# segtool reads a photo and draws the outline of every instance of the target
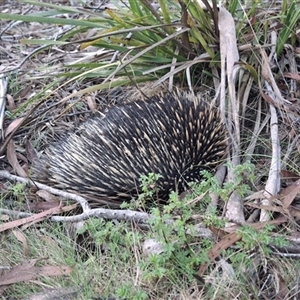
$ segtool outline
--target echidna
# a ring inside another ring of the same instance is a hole
[[[33,179],[40,182],[45,182],[58,188],[109,201],[128,201],[138,195],[141,191],[139,178],[150,173],[160,174],[161,178],[156,183],[159,198],[166,200],[171,190],[181,192],[188,188],[188,183],[201,180],[200,171],[216,166],[224,156],[227,146],[226,131],[220,117],[219,110],[194,97],[193,101],[181,96],[167,94],[163,96],[156,96],[146,101],[140,101],[134,102],[109,109],[103,116],[98,115],[80,124],[78,128],[64,136],[46,150],[45,154],[33,168]]]

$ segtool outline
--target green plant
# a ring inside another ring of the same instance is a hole
[[[137,209],[141,208],[145,211],[148,203],[155,202],[157,199],[157,193],[158,191],[156,186],[156,182],[162,176],[159,174],[150,173],[147,175],[143,175],[139,178],[140,184],[141,189],[142,187],[142,193],[140,194],[139,195],[137,199],[132,199],[131,203],[128,203],[124,202],[121,206],[121,208],[126,208]]]
[[[125,299],[140,300],[144,300],[149,299],[149,297],[146,292],[141,289],[138,288],[131,283],[125,283],[116,289],[116,295],[118,298]]]
[[[142,192],[139,196],[137,200],[137,205],[141,204],[145,205],[145,201],[148,199],[155,199],[155,197],[158,191],[156,185],[157,180],[159,180],[162,176],[159,174],[150,173],[147,175],[142,175],[140,179],[139,178],[140,184],[140,185],[142,188]]]
[[[241,237],[241,241],[237,242],[237,246],[246,251],[251,250],[255,248],[259,249],[264,256],[269,257],[271,249],[268,247],[271,245],[282,247],[288,243],[284,237],[275,237],[271,234],[274,230],[274,226],[269,225],[265,225],[261,230],[257,230],[250,226],[242,226],[237,232]]]
[[[298,7],[298,5],[295,0],[290,1],[284,0],[283,3],[282,7],[281,20],[283,29],[281,30],[279,34],[278,41],[276,49],[277,55],[281,55],[283,50],[285,46],[290,39],[293,45],[296,41],[296,37],[295,39],[296,34],[295,27],[298,22],[299,22],[300,16],[300,11]]]

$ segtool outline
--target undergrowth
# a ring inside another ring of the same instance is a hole
[[[46,264],[67,265],[75,269],[70,276],[59,280],[52,277],[40,279],[36,286],[30,282],[12,286],[8,291],[9,299],[30,294],[39,291],[41,286],[45,286],[57,289],[63,287],[79,287],[79,299],[91,299],[95,297],[117,297],[112,299],[195,299],[214,299],[224,296],[227,300],[238,294],[241,299],[248,299],[248,294],[253,299],[261,299],[254,293],[261,288],[259,277],[263,274],[275,277],[272,271],[264,268],[270,264],[277,269],[272,252],[273,246],[283,247],[288,244],[284,238],[274,235],[275,226],[266,226],[259,231],[245,225],[237,231],[241,238],[234,247],[223,251],[218,261],[210,266],[209,274],[204,282],[197,274],[200,265],[209,262],[209,252],[215,242],[212,234],[204,235],[198,225],[203,224],[221,231],[225,224],[215,208],[210,207],[208,192],[214,192],[226,199],[233,189],[231,185],[221,186],[211,174],[204,170],[203,175],[204,179],[199,183],[192,183],[193,192],[184,199],[180,199],[176,193],[171,193],[168,205],[151,209],[152,217],[146,229],[135,225],[118,221],[106,221],[102,219],[90,219],[73,235],[67,224],[44,223],[40,226],[36,225],[21,232],[27,242],[26,251],[12,233],[7,236],[0,251],[1,265],[13,265],[34,257],[46,258]],[[145,196],[153,194],[148,185],[157,176],[150,174],[148,178],[144,176],[141,181],[144,186]],[[290,280],[297,272],[299,265],[285,262],[289,267],[289,272],[280,275]],[[235,171],[240,178],[254,168],[247,164]],[[240,183],[234,186],[234,190],[243,195],[250,187]],[[195,198],[202,195],[201,201],[193,202]],[[191,295],[187,295],[188,290]]]

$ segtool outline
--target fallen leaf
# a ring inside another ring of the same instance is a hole
[[[212,261],[216,259],[220,255],[222,251],[227,249],[241,239],[241,236],[239,235],[235,232],[228,234],[225,236],[211,248],[208,254],[208,257],[210,261]],[[283,223],[287,221],[287,217],[280,217],[274,220],[263,222],[259,222],[249,225],[250,226],[257,230],[262,229],[265,225],[269,224],[270,225],[278,225]],[[202,277],[204,273],[207,269],[210,263],[209,262],[207,263],[201,264],[198,271],[198,277]],[[238,225],[237,229],[241,227],[239,226]]]
[[[296,173],[291,171],[285,170],[281,170],[281,178],[284,179],[300,179],[300,176]]]
[[[24,118],[24,117],[16,119],[15,120],[11,122],[5,131],[5,132],[4,136],[6,137],[17,128],[20,124],[21,123],[23,122]]]
[[[41,198],[48,202],[57,202],[55,203],[59,202],[58,198],[55,197],[55,196],[48,192],[44,190],[40,190],[35,193]]]
[[[28,177],[26,173],[21,166],[18,161],[15,150],[15,146],[12,140],[8,143],[7,148],[7,158],[14,171],[20,176],[26,178]]]
[[[19,220],[15,220],[11,222],[2,224],[0,224],[0,232],[6,231],[6,230],[18,227],[22,225],[30,223],[34,221],[41,221],[54,214],[57,214],[62,212],[62,208],[60,205],[56,206],[56,207],[40,213],[39,214],[35,214],[29,217],[26,217]]]
[[[281,191],[280,196],[282,197],[283,195],[283,199],[282,204],[285,209],[289,207],[292,203],[295,198],[300,191],[300,179],[298,180]]]
[[[60,203],[58,202],[34,202],[32,203],[28,203],[30,204],[26,205],[26,208],[32,212],[37,212],[44,211],[55,207]],[[24,207],[25,209],[25,206]]]
[[[9,94],[6,95],[8,106],[9,111],[11,111],[11,112],[16,108],[15,101],[14,97],[13,97]]]
[[[26,156],[31,163],[38,159],[36,152],[34,148],[30,142],[31,141],[27,140],[26,145]]]
[[[4,271],[0,276],[0,286],[2,286],[20,282],[26,282],[34,279],[40,276],[48,276],[46,277],[68,275],[75,269],[68,266],[55,266],[49,265],[37,267],[34,265],[38,262],[46,259],[44,258],[40,259],[34,259],[26,261],[14,267],[8,271]]]
[[[279,286],[278,291],[278,292],[275,299],[278,300],[283,300],[290,299],[289,295],[290,296],[291,296],[290,293],[287,282],[284,279],[280,274],[278,271],[277,273],[276,273],[278,277],[276,281],[277,281]]]
[[[96,100],[95,102],[95,97],[93,96],[94,97],[90,96],[87,96],[86,99],[88,106],[91,111],[96,111],[97,107]]]
[[[25,256],[28,256],[29,254],[29,250],[27,240],[25,236],[22,232],[15,230],[12,231],[12,232],[17,239],[17,240],[21,242],[23,246],[23,252]]]
[[[290,78],[295,80],[300,81],[300,75],[298,73],[294,73],[286,72],[288,73],[284,73],[283,76],[287,78]]]

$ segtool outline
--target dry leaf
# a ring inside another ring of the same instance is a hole
[[[8,105],[8,109],[9,111],[13,111],[16,107],[14,98],[9,94],[6,95]]]
[[[297,195],[299,192],[300,194],[300,179],[298,180],[283,190],[282,191],[280,194],[281,198],[282,196],[284,197],[282,202],[283,208],[287,209],[291,204]]]
[[[296,73],[292,73],[288,72],[289,73],[284,73],[283,75],[288,78],[291,78],[295,80],[300,81],[300,75]]]
[[[225,250],[230,247],[242,238],[242,237],[235,232],[226,235],[217,243],[211,248],[208,254],[210,261],[212,261],[218,257],[223,250]],[[265,222],[259,222],[249,225],[252,227],[257,230],[261,229],[262,228],[267,224],[272,225],[278,225],[283,223],[287,221],[287,217],[279,217],[277,219]],[[199,269],[198,274],[199,277],[203,276],[204,272],[205,272],[209,265],[209,263],[205,263],[200,265]]]
[[[86,99],[88,106],[91,111],[96,111],[97,109],[97,105],[95,99],[95,97],[89,96],[87,96]]]
[[[8,143],[7,148],[7,158],[14,171],[20,176],[26,178],[28,177],[26,173],[20,165],[17,159],[16,153],[15,150],[15,146],[12,140]]]
[[[48,202],[56,202],[56,203],[60,201],[55,197],[55,196],[48,192],[44,190],[40,190],[35,193],[41,198]]]
[[[300,179],[300,176],[296,173],[292,171],[286,170],[281,170],[281,178],[284,179]]]
[[[70,274],[73,270],[73,268],[66,266],[47,266],[35,267],[35,264],[44,259],[31,259],[33,260],[26,261],[16,266],[10,270],[6,272],[4,271],[0,276],[0,286],[8,285],[19,282],[26,282],[34,279],[40,276],[61,276]]]
[[[60,213],[63,211],[62,210],[61,206],[58,206],[56,207],[40,213],[38,214],[33,215],[29,217],[20,219],[21,220],[15,220],[11,222],[7,223],[0,224],[0,232],[6,231],[6,230],[18,227],[22,225],[30,223],[36,221],[41,221],[48,217],[50,214],[50,216],[54,214]]]
[[[290,294],[289,288],[287,283],[284,279],[280,274],[279,272],[276,272],[277,277],[278,276],[277,280],[279,287],[278,292],[276,296],[276,300],[282,300],[291,299]]]
[[[15,120],[11,122],[5,131],[4,136],[7,137],[10,133],[14,131],[15,127],[16,129],[20,124],[21,123],[23,122],[24,118],[24,117],[16,119]]]
[[[55,202],[38,202],[28,203],[30,204],[26,205],[27,209],[31,211],[31,212],[44,211],[50,209],[51,209],[58,206],[59,202],[59,201]]]
[[[233,67],[235,63],[239,61],[239,54],[237,45],[236,30],[236,26],[233,17],[225,8],[221,7],[219,9],[219,20],[220,42],[220,46],[222,53],[226,55],[227,69],[227,74],[230,79],[233,72]]]
[[[36,152],[29,140],[27,140],[26,145],[26,154],[27,154],[26,156],[31,163],[38,159]]]
[[[12,232],[17,239],[17,240],[21,242],[23,246],[23,254],[26,256],[30,255],[29,254],[29,250],[27,240],[25,236],[22,232],[15,230],[12,231]]]

